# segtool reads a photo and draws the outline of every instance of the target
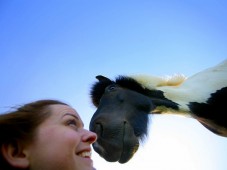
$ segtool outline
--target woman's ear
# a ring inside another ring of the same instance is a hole
[[[27,151],[17,142],[13,143],[3,144],[0,149],[1,149],[2,154],[5,159],[11,166],[19,168],[27,168],[29,165],[29,161]]]

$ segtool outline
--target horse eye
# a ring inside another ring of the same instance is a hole
[[[114,85],[109,86],[106,90],[108,91],[112,91],[116,89],[116,86]]]

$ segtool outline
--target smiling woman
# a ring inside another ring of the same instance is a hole
[[[48,170],[64,169],[65,170],[94,170],[93,166],[93,162],[91,158],[91,144],[96,141],[96,134],[85,129],[84,130],[84,125],[78,113],[68,105],[62,102],[55,100],[40,100],[35,102],[29,103],[21,107],[14,111],[0,115],[0,166],[1,170],[17,169]]]

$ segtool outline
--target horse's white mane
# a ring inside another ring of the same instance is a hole
[[[151,89],[156,89],[157,87],[166,86],[178,86],[184,82],[187,78],[182,74],[175,74],[171,76],[165,76],[161,77],[149,75],[135,75],[129,76],[134,79],[146,88]]]

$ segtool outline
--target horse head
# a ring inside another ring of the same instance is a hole
[[[92,118],[90,124],[90,130],[97,133],[98,137],[97,141],[93,145],[94,150],[100,154],[104,159],[108,161],[113,162],[117,161],[121,163],[124,163],[130,160],[130,159],[138,149],[140,141],[144,139],[147,134],[147,128],[149,119],[147,114],[152,110],[153,106],[151,99],[142,93],[141,93],[144,89],[136,82],[128,77],[123,77],[119,76],[115,82],[103,76],[97,76],[98,82],[94,84],[91,91],[91,95],[93,103],[97,108],[97,109]]]

